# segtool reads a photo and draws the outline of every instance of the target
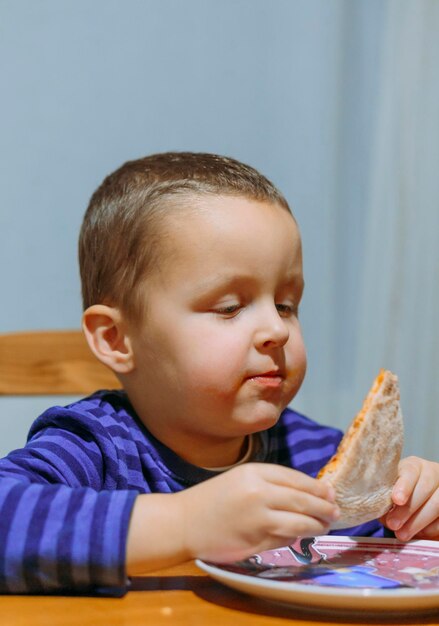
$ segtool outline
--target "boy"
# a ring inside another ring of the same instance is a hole
[[[312,478],[335,450],[342,434],[321,426],[286,408],[298,390],[305,375],[306,359],[297,312],[303,289],[301,245],[298,227],[283,196],[260,173],[232,159],[207,154],[167,153],[129,162],[108,177],[92,197],[81,230],[79,252],[84,304],[83,329],[94,355],[118,375],[124,391],[101,391],[68,407],[49,409],[33,424],[26,447],[0,461],[0,520],[1,590],[7,592],[49,592],[59,590],[117,594],[126,591],[126,577],[196,557],[226,561],[244,558],[258,551],[287,544],[296,536],[325,534],[338,515],[331,487]],[[402,462],[393,497],[395,506],[383,522],[401,539],[439,535],[439,464],[411,458]],[[341,533],[383,536],[385,529],[376,521]]]

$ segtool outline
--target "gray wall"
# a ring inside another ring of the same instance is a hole
[[[284,190],[301,225],[304,242],[307,289],[301,313],[309,355],[309,385],[319,386],[319,370],[334,366],[326,361],[321,346],[334,326],[332,304],[337,294],[333,282],[333,252],[324,233],[339,228],[349,231],[350,225],[339,218],[339,206],[357,200],[362,192],[361,170],[364,144],[373,112],[374,66],[379,50],[376,44],[382,16],[380,0],[352,3],[341,0],[68,0],[0,0],[0,127],[2,163],[0,170],[0,266],[2,290],[0,332],[24,329],[78,327],[81,313],[76,256],[77,233],[89,197],[105,175],[126,160],[163,150],[202,150],[232,155],[259,168]],[[0,410],[12,424],[1,437],[2,452],[22,442],[25,428],[41,405],[1,401]],[[342,255],[361,248],[360,236],[352,231],[338,262],[341,274],[349,272]],[[340,335],[354,331],[343,326]]]

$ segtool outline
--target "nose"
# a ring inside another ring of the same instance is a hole
[[[264,348],[264,349],[284,346],[287,342],[290,336],[290,332],[285,319],[281,317],[275,305],[271,305],[264,308],[263,314],[262,311],[258,321],[258,327],[255,336],[255,341],[256,345],[259,349]]]

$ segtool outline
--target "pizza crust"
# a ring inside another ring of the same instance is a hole
[[[340,518],[331,525],[331,529],[348,528],[381,517],[392,507],[391,492],[398,475],[398,467],[403,445],[403,421],[400,406],[399,384],[397,376],[387,370],[381,370],[364,402],[362,409],[353,421],[343,438],[335,454],[319,473],[317,478],[329,481],[334,487],[336,494],[336,500],[341,512]]]

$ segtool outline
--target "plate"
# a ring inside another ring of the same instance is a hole
[[[402,543],[395,539],[337,536],[316,537],[298,538],[293,544],[274,550],[261,552],[245,560],[229,564],[216,563],[196,560],[197,566],[218,581],[230,587],[268,600],[320,609],[405,612],[435,609],[439,607],[439,541],[414,541]]]

